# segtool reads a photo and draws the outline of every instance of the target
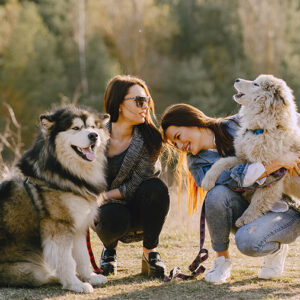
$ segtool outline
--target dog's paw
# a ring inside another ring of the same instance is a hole
[[[243,215],[238,219],[237,220],[235,223],[236,227],[240,227],[244,225],[246,225],[250,223],[256,219],[253,216],[249,215],[245,214],[247,215]]]
[[[90,279],[88,280],[91,285],[96,286],[102,285],[106,283],[107,282],[107,278],[105,276],[98,274],[92,273]]]
[[[66,286],[65,287],[65,288],[74,292],[81,293],[91,293],[93,292],[93,288],[91,284],[86,282],[81,282],[79,283]]]
[[[239,228],[240,227],[244,225],[244,223],[242,222],[244,222],[242,217],[240,217],[240,218],[236,220],[235,225],[235,226]]]
[[[215,185],[216,179],[215,180],[214,176],[209,176],[209,174],[206,174],[206,175],[202,181],[201,183],[201,187],[206,191],[210,191]]]

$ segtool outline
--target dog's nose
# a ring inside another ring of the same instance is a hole
[[[235,81],[236,83],[241,81],[240,80],[238,77]]]
[[[97,140],[98,136],[98,134],[94,132],[91,133],[90,134],[89,132],[88,137],[90,140],[95,142]]]

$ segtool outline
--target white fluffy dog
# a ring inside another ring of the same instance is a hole
[[[202,183],[202,187],[206,190],[212,189],[223,170],[229,169],[238,164],[243,163],[262,162],[260,163],[267,164],[283,155],[289,151],[300,152],[300,131],[297,125],[297,111],[293,95],[291,90],[284,81],[271,75],[260,75],[253,81],[238,79],[235,81],[234,86],[238,93],[234,96],[234,100],[242,106],[239,113],[241,118],[240,123],[240,128],[234,141],[234,145],[236,153],[236,157],[229,157],[218,160],[207,173]],[[291,196],[298,198],[300,197],[300,176],[291,176],[287,173],[284,178],[265,187],[256,189],[252,197],[250,205],[244,213],[236,222],[236,226],[240,227],[251,222],[271,209],[273,204],[282,197],[283,192]]]

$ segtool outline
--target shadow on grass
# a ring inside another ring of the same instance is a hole
[[[71,291],[63,290],[61,286],[62,285],[50,285],[46,286],[33,288],[25,287],[27,288],[17,287],[1,287],[0,290],[0,299],[4,299],[6,300],[10,299],[27,300],[27,299],[34,300],[36,299],[41,300],[41,299],[54,297],[63,296],[70,292]]]
[[[116,279],[115,280],[113,276],[108,276],[108,281],[106,284],[106,286],[114,286],[122,284],[123,285],[130,285],[135,283],[136,284],[144,282],[148,280],[151,281],[152,279],[143,275],[140,272],[139,274],[131,275],[124,277]]]
[[[126,292],[122,292],[113,296],[101,297],[101,299],[108,299],[112,300],[117,299],[193,299],[254,299],[258,300],[273,297],[280,299],[298,296],[300,292],[300,284],[289,284],[288,289],[286,286],[280,287],[276,286],[276,281],[273,282],[274,286],[260,286],[271,282],[249,277],[248,279],[217,285],[205,282],[204,280],[193,280],[185,281],[177,280],[167,283],[162,283],[158,286],[155,280],[155,286],[151,287],[145,287],[137,286],[136,291]],[[14,299],[23,300],[28,299],[32,300],[59,297],[70,299],[76,299],[76,293],[64,290],[63,291],[59,285],[55,286],[49,286],[38,288],[0,288],[0,299]],[[116,279],[111,278],[106,285],[107,288],[122,285],[141,285],[146,282],[153,282],[153,279],[144,276],[140,274],[136,274]],[[92,299],[100,299],[98,298],[93,298],[93,294],[90,294]]]
[[[125,292],[112,296],[101,298],[106,300],[121,299],[257,299],[255,300],[266,299],[266,297],[274,297],[280,299],[293,297],[299,295],[300,284],[290,284],[288,289],[285,285],[285,287],[278,287],[274,281],[274,287],[263,287],[259,284],[266,282],[268,282],[257,278],[248,279],[229,283],[215,285],[215,284],[205,282],[204,280],[196,280],[182,281],[178,280],[167,283],[162,282],[160,286],[141,288],[132,292]],[[111,281],[107,285],[111,285],[141,283],[147,281],[147,278],[141,275],[134,275]],[[239,289],[240,286],[243,290]]]

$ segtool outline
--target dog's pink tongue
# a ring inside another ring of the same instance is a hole
[[[90,148],[90,147],[86,148],[82,148],[82,151],[84,155],[85,155],[88,160],[93,161],[95,158],[95,154]]]

